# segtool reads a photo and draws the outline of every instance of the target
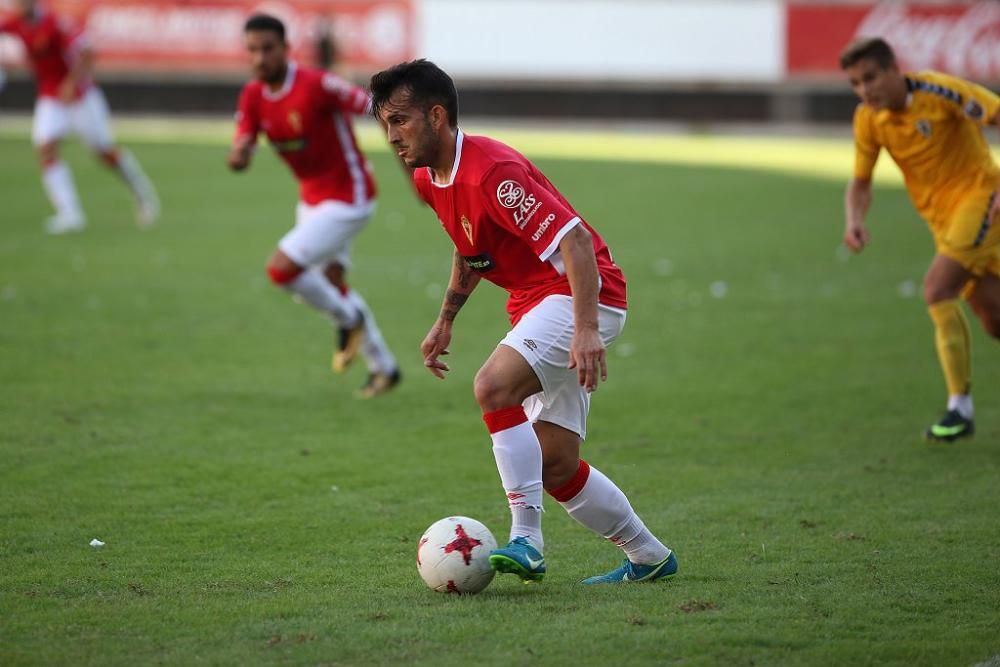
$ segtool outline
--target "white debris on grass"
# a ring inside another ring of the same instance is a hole
[[[657,275],[663,277],[671,275],[674,269],[672,261],[667,258],[660,258],[653,263],[653,272]]]
[[[916,283],[912,280],[903,280],[897,287],[897,294],[902,298],[911,298],[915,296],[917,292],[917,288]]]
[[[726,282],[721,280],[718,280],[711,283],[709,287],[709,292],[712,297],[719,299],[724,298],[728,292],[728,286]]]
[[[100,539],[95,538],[90,541],[90,546],[96,548],[103,547],[105,544],[105,542],[98,540]]]
[[[633,356],[635,354],[636,348],[634,344],[630,342],[623,342],[621,343],[616,343],[613,347],[614,350],[619,357],[625,358]]]

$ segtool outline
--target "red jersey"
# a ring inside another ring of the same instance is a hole
[[[237,117],[237,138],[249,135],[255,142],[259,132],[264,132],[274,148],[291,169],[300,183],[300,199],[312,206],[327,199],[363,205],[375,196],[375,184],[366,160],[358,146],[352,127],[351,114],[363,114],[369,110],[369,96],[364,90],[331,73],[322,70],[298,67],[293,63],[289,63],[285,81],[280,91],[271,92],[263,82],[254,80],[245,86],[240,96]]]
[[[82,32],[54,15],[39,8],[32,17],[25,17],[19,14],[0,20],[0,31],[16,35],[23,42],[27,59],[35,74],[38,96],[58,98],[60,85],[68,73],[81,48],[87,44]],[[78,82],[77,99],[94,83],[90,80]]]
[[[525,157],[510,147],[486,137],[465,135],[459,130],[456,143],[456,154],[450,184],[434,183],[429,169],[416,169],[413,176],[418,193],[434,210],[457,250],[470,268],[509,292],[507,310],[513,324],[546,297],[553,294],[572,295],[559,248],[560,241],[577,224],[583,225],[591,234],[598,267],[600,284],[599,303],[622,309],[627,308],[625,279],[619,267],[612,260],[608,247],[596,231],[584,222],[550,181]]]

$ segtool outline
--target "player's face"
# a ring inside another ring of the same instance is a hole
[[[22,14],[29,14],[33,12],[35,8],[36,4],[36,0],[18,0],[16,4],[18,8]]]
[[[845,71],[853,90],[863,103],[877,110],[889,108],[897,108],[905,102],[905,82],[902,74],[895,64],[885,69],[875,60],[871,58],[865,58],[848,67]]]
[[[287,68],[287,45],[278,34],[270,30],[253,30],[245,33],[245,43],[251,66],[256,78],[269,83],[276,83],[283,79]]]
[[[435,166],[439,152],[437,135],[431,119],[432,112],[427,112],[411,101],[405,92],[395,92],[380,111],[380,119],[387,133],[388,141],[402,161],[410,168]]]

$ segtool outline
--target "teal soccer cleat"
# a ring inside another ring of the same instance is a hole
[[[587,584],[620,583],[631,583],[650,582],[660,579],[668,579],[674,576],[678,570],[678,563],[675,555],[672,551],[665,559],[657,563],[649,565],[641,564],[635,564],[626,559],[622,562],[621,566],[606,574],[594,576],[586,579],[580,583]]]
[[[541,582],[546,571],[544,556],[524,537],[516,537],[505,546],[491,551],[489,557],[489,563],[496,572],[515,574],[525,583]]]

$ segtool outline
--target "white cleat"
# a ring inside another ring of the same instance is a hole
[[[152,226],[159,219],[161,211],[159,200],[154,192],[150,192],[145,195],[137,202],[136,211],[136,224],[141,228],[147,228]]]
[[[57,215],[49,218],[46,222],[46,232],[51,235],[60,235],[78,232],[82,231],[86,227],[85,220],[81,217],[66,217]]]

